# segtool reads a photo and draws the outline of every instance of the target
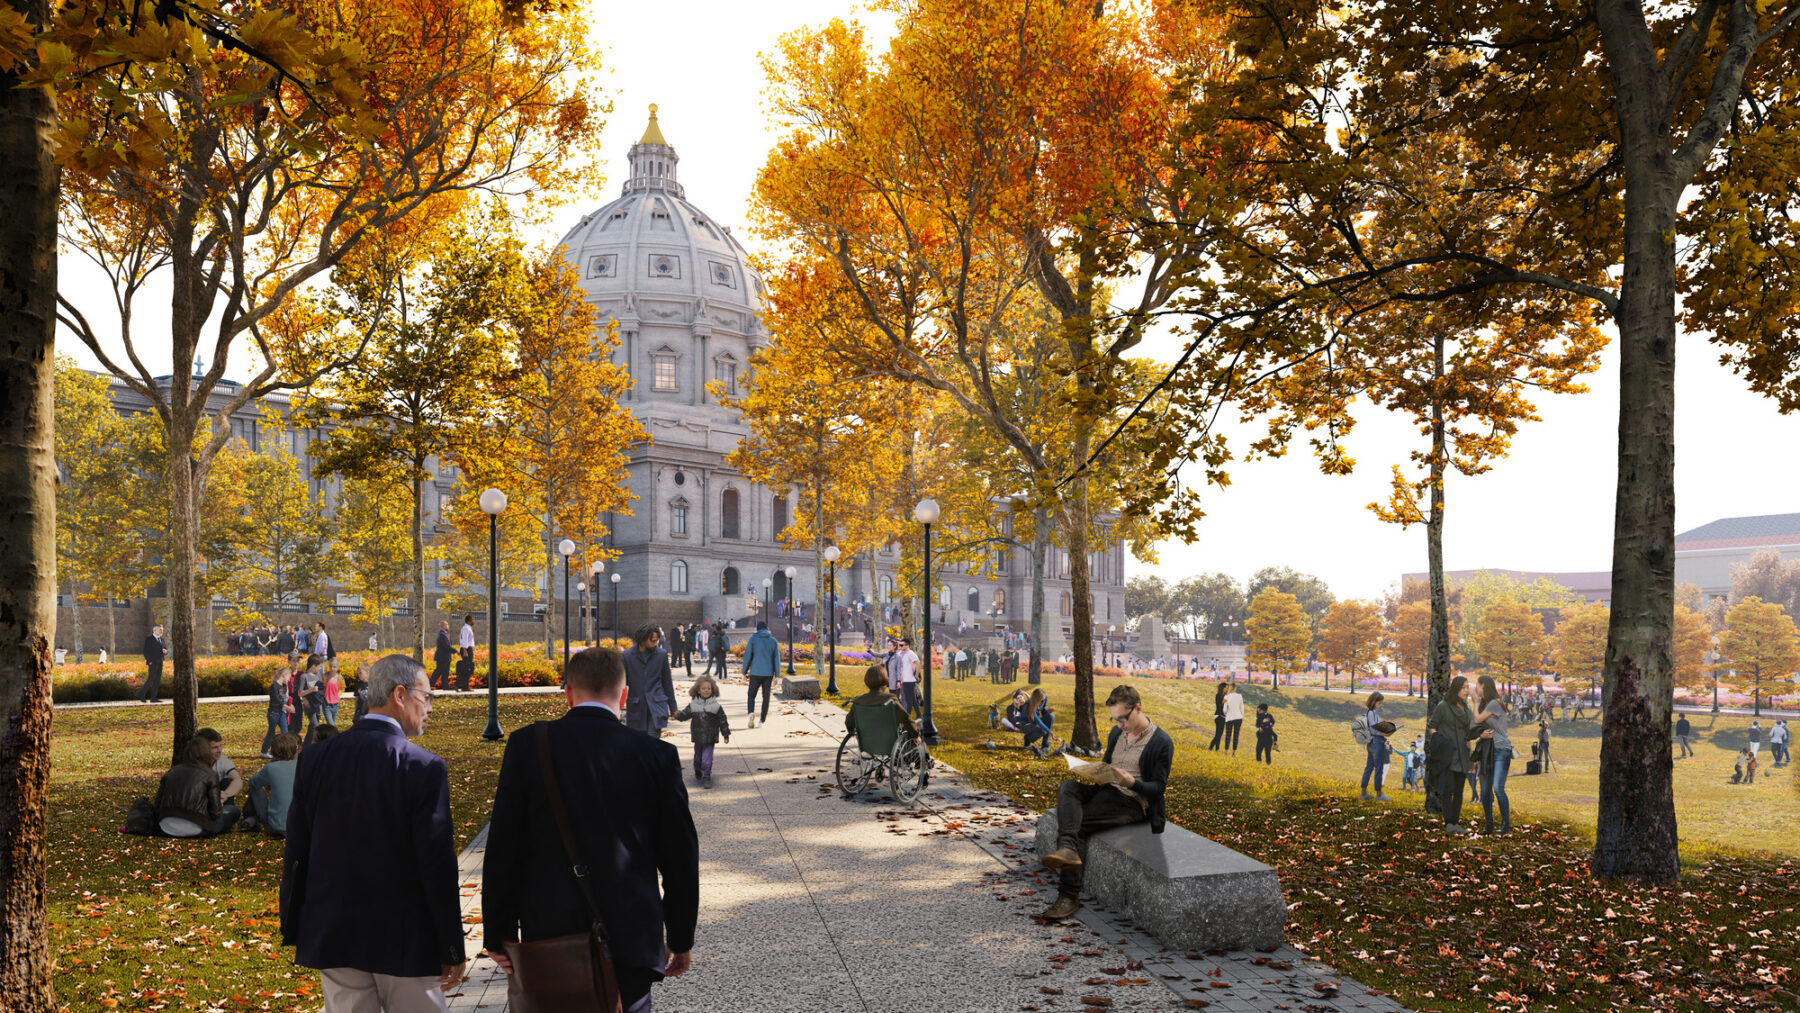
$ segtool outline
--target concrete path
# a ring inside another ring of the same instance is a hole
[[[717,752],[714,790],[689,789],[701,843],[702,908],[693,971],[656,987],[653,1001],[658,1012],[877,1013],[1082,1009],[1085,996],[1107,998],[1112,1009],[1165,1010],[1204,1008],[1231,1013],[1283,1010],[1399,1012],[1404,1008],[1341,977],[1287,946],[1268,953],[1176,954],[1104,912],[1087,909],[1069,922],[1044,927],[1030,917],[1054,899],[1056,889],[1031,850],[1035,814],[975,788],[941,766],[917,809],[900,808],[883,789],[848,802],[834,789],[833,763],[842,732],[842,712],[828,704],[778,701],[767,726],[744,729],[740,687],[726,686],[725,697],[736,732]],[[505,979],[485,957],[471,963],[471,979],[451,1001],[452,1009],[505,1009]],[[463,895],[472,938],[479,941],[479,867],[485,830],[463,855]],[[691,746],[678,737],[686,764]]]

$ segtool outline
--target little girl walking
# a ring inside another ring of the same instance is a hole
[[[715,745],[720,740],[729,741],[730,730],[727,716],[718,699],[718,687],[712,677],[703,675],[693,683],[690,689],[691,702],[674,715],[677,720],[693,722],[690,728],[691,740],[694,746],[694,772],[696,781],[705,789],[713,788],[711,776]]]

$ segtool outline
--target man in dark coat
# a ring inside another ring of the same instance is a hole
[[[645,625],[634,634],[634,647],[624,652],[622,659],[629,689],[624,719],[627,726],[655,737],[666,727],[676,699],[668,653],[661,646],[661,631],[653,625]]]
[[[588,648],[572,657],[563,689],[571,710],[561,718],[517,730],[507,742],[498,781],[484,862],[482,899],[485,946],[503,971],[513,971],[505,944],[521,939],[527,942],[585,932],[592,920],[588,902],[572,868],[542,781],[540,750],[549,748],[581,861],[609,940],[626,1013],[649,1011],[651,985],[688,970],[696,930],[699,895],[698,846],[676,746],[629,732],[619,718],[627,677],[618,654],[604,648]]]
[[[322,971],[325,1013],[382,1009],[394,1013],[444,1009],[444,993],[463,981],[465,955],[446,767],[442,759],[408,739],[423,732],[432,704],[424,667],[406,656],[390,655],[370,666],[367,677],[370,714],[340,734],[308,746],[301,754],[289,809],[280,902],[283,944],[296,946],[295,963]]]
[[[432,687],[448,690],[450,686],[450,665],[455,652],[450,638],[447,620],[440,620],[434,651],[434,668],[431,680]]]
[[[159,689],[166,652],[166,646],[163,640],[163,627],[158,623],[144,640],[143,652],[147,667],[147,675],[139,695],[140,702],[159,703]]]
[[[275,653],[283,658],[294,652],[294,638],[291,626],[283,626],[275,639]]]

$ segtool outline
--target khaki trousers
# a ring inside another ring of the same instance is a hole
[[[334,968],[321,970],[324,998],[324,1013],[439,1013],[448,1008],[436,976],[418,977],[402,977],[372,973],[350,968]]]

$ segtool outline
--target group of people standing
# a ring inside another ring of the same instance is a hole
[[[1465,785],[1477,786],[1485,816],[1484,833],[1510,834],[1510,804],[1505,788],[1514,752],[1507,721],[1509,706],[1500,696],[1492,675],[1479,675],[1479,702],[1470,706],[1477,690],[1463,674],[1452,678],[1448,693],[1433,712],[1428,723],[1426,749],[1430,761],[1427,769],[1436,773],[1429,789],[1435,794],[1442,811],[1446,832],[1458,836],[1468,833],[1461,823]],[[1497,828],[1493,821],[1496,803],[1501,817]],[[1477,743],[1472,753],[1468,743]]]

